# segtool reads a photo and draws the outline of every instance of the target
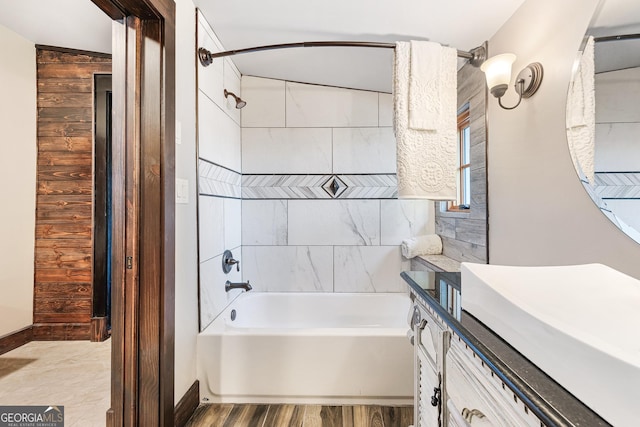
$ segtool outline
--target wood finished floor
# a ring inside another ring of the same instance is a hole
[[[246,405],[224,404],[200,404],[187,424],[187,427],[407,427],[413,423],[413,406],[394,407],[373,405],[335,406],[307,405]]]

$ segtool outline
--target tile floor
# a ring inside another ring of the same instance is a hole
[[[101,427],[106,425],[106,412],[110,405],[110,360],[111,340],[100,343],[81,341],[69,341],[61,342],[39,341],[32,342],[0,356],[0,405],[57,405],[64,406],[65,416],[65,427]]]

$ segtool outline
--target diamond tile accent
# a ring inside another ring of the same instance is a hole
[[[347,185],[337,176],[333,176],[321,187],[333,198],[337,198],[347,189]]]

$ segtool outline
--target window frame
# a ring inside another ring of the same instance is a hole
[[[471,183],[467,186],[464,179],[464,173],[466,169],[470,175],[471,157],[470,116],[470,109],[468,104],[460,110],[457,116],[458,162],[457,173],[458,192],[457,200],[447,202],[447,211],[452,212],[470,212],[471,188]],[[469,197],[469,209],[461,209],[460,205],[464,204],[464,197],[467,193]],[[467,163],[463,163],[465,150],[468,146],[469,157]],[[469,128],[468,138],[465,138],[465,129]]]

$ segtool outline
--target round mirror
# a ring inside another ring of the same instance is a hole
[[[569,90],[567,104],[567,137],[574,166],[587,192],[604,214],[629,236],[640,243],[640,0],[606,0],[589,28],[577,60]]]

